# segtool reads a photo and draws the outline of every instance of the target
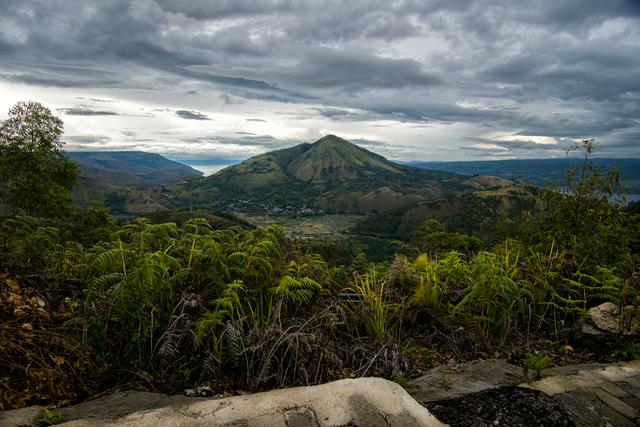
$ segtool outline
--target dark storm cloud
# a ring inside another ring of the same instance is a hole
[[[624,152],[628,152],[638,148],[640,141],[640,126],[633,129],[613,132],[604,139],[601,144],[601,148],[614,149]]]
[[[546,151],[550,150],[555,151],[559,149],[568,149],[573,141],[561,140],[556,144],[543,144],[530,140],[499,140],[486,138],[470,137],[465,138],[470,142],[497,146],[497,147],[511,151]],[[473,147],[477,150],[496,150],[493,148]]]
[[[181,13],[196,19],[214,19],[232,17],[241,17],[290,11],[293,6],[293,2],[289,0],[274,0],[266,1],[244,0],[220,0],[213,2],[205,0],[194,0],[187,2],[180,2],[173,0],[159,0],[158,2],[165,10],[177,13]]]
[[[342,96],[379,89],[398,89],[410,87],[428,88],[442,83],[441,78],[433,73],[426,72],[418,61],[407,59],[394,59],[352,52],[346,52],[333,49],[320,48],[306,49],[306,51],[296,65],[283,70],[275,70],[272,78],[278,83],[278,87],[291,86],[297,89],[296,95],[300,97],[305,93],[309,99],[318,99],[338,91]]]
[[[243,101],[237,99],[227,94],[222,94],[218,97],[222,100],[224,106],[228,106],[239,105],[243,103]]]
[[[81,100],[97,102],[102,103],[116,103],[119,101],[106,99],[97,98],[77,97],[76,98]]]
[[[557,157],[569,153],[575,144],[575,140],[563,138],[556,138],[554,143],[541,143],[531,140],[501,140],[488,138],[470,137],[464,138],[472,144],[461,148],[463,150],[471,153],[476,157],[501,158],[528,158]]]
[[[300,143],[300,140],[288,139],[282,139],[267,135],[244,134],[236,132],[234,136],[220,136],[200,138],[194,137],[182,138],[181,141],[190,144],[209,144],[232,145],[257,148],[264,148],[268,150],[273,150],[291,147]]]
[[[177,110],[175,113],[177,116],[183,119],[192,120],[211,120],[208,116],[204,114],[197,111],[181,110]]]
[[[331,107],[314,107],[304,110],[306,111],[299,116],[302,119],[307,114],[312,117],[322,116],[338,122],[352,122],[379,119],[381,116],[366,110],[360,110]]]
[[[28,73],[0,73],[0,80],[3,80],[14,83],[20,83],[30,85],[49,87],[71,88],[78,87],[103,87],[116,86],[120,83],[116,80],[109,80],[86,78],[88,79],[64,78],[59,78],[52,76],[45,76]]]
[[[535,8],[515,8],[513,13],[520,21],[548,25],[555,29],[559,29],[581,25],[598,23],[604,19],[611,17],[622,16],[636,16],[640,15],[640,4],[635,0],[611,0],[604,4],[599,0],[574,0],[568,1],[546,0],[539,0]]]
[[[521,135],[576,138],[595,136],[632,154],[640,154],[636,137],[640,130],[640,8],[638,0],[547,0],[516,4],[507,0],[446,0],[365,1],[229,0],[209,1],[147,0],[95,2],[76,0],[0,0],[0,79],[12,83],[63,88],[106,88],[142,90],[158,93],[191,93],[218,100],[216,106],[232,107],[242,102],[269,101],[300,105],[297,117],[301,120],[318,117],[338,122],[389,120],[419,124],[454,123],[510,130]],[[206,114],[185,109],[174,113],[185,119],[206,120]],[[272,141],[255,139],[254,143],[269,147],[278,145]],[[502,149],[527,150],[529,146],[498,146]]]
[[[65,136],[65,140],[70,143],[74,145],[83,145],[98,144],[102,144],[110,142],[111,138],[107,136],[101,135],[73,135],[69,136]]]
[[[614,49],[602,43],[597,46],[587,47],[559,47],[551,51],[546,46],[533,46],[526,56],[510,57],[490,66],[481,73],[485,82],[496,82],[522,85],[518,90],[522,97],[532,96],[541,97],[557,97],[567,100],[578,101],[582,99],[603,100],[616,100],[624,93],[640,91],[640,69],[638,65],[637,52],[632,49]]]
[[[82,116],[115,116],[119,114],[112,111],[102,110],[95,110],[90,108],[84,107],[72,107],[68,108],[63,108],[57,109],[67,115]]]
[[[572,117],[567,114],[553,114],[544,120],[531,116],[522,120],[526,128],[515,133],[524,136],[538,136],[543,135],[555,137],[580,138],[604,136],[612,132],[619,130],[628,130],[637,129],[640,124],[637,119],[623,117],[619,117],[612,113],[611,116],[604,114],[590,114],[586,117],[582,118],[578,117]]]

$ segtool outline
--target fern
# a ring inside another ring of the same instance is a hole
[[[317,282],[307,277],[298,278],[287,275],[280,280],[278,285],[274,290],[275,293],[283,296],[287,300],[295,304],[309,304],[314,296],[322,289],[321,285]]]
[[[218,311],[226,313],[232,320],[238,320],[244,317],[242,303],[240,296],[247,290],[242,280],[234,280],[233,282],[227,285],[222,296],[214,301],[215,304]]]
[[[414,266],[422,268],[418,272],[420,276],[420,281],[410,301],[414,305],[418,305],[427,307],[431,309],[436,313],[445,313],[448,303],[446,299],[447,295],[452,287],[465,286],[469,279],[470,272],[467,264],[463,260],[461,254],[457,252],[450,252],[442,260],[429,260],[425,254],[421,254],[414,263]]]
[[[239,364],[239,359],[245,352],[244,337],[244,333],[241,322],[235,322],[227,321],[225,327],[225,335],[227,346],[227,351],[232,363],[236,368]]]
[[[455,307],[452,314],[460,320],[471,317],[474,328],[478,333],[480,339],[488,349],[492,346],[492,338],[498,338],[500,345],[505,342],[507,337],[516,327],[519,321],[523,321],[530,312],[529,308],[533,301],[533,293],[526,282],[516,282],[513,278],[517,271],[513,266],[514,258],[510,256],[500,256],[496,254],[487,252],[482,252],[474,257],[469,286],[464,297]]]

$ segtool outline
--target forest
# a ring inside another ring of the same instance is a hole
[[[142,218],[116,221],[106,207],[98,202],[87,208],[74,207],[70,194],[77,178],[77,167],[62,154],[62,122],[38,103],[18,103],[0,125],[0,383],[0,410],[33,405],[66,405],[120,386],[170,393],[206,385],[217,392],[266,389],[323,383],[344,377],[381,376],[402,384],[429,368],[452,359],[502,358],[539,372],[547,365],[573,361],[607,361],[640,358],[640,341],[621,333],[598,341],[580,334],[580,321],[587,309],[609,301],[622,308],[622,322],[637,319],[640,302],[640,204],[609,203],[613,196],[624,193],[615,170],[602,171],[591,157],[597,144],[591,139],[576,144],[584,161],[568,169],[559,187],[537,191],[535,206],[524,212],[501,240],[451,231],[435,219],[427,220],[398,254],[381,262],[371,262],[363,252],[348,253],[338,261],[324,258],[317,252],[332,253],[331,246],[318,250],[318,242],[288,239],[282,226],[253,227],[186,213],[173,223]]]

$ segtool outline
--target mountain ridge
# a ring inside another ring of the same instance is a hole
[[[211,176],[167,187],[174,196],[188,203],[221,205],[237,208],[239,203],[250,201],[265,208],[272,207],[281,208],[288,205],[307,206],[328,211],[365,213],[395,209],[424,200],[428,200],[460,192],[481,190],[485,187],[479,182],[467,182],[468,176],[447,172],[426,170],[396,163],[334,135],[328,135],[312,143],[304,143],[291,147],[254,156],[236,165],[230,166]]]
[[[113,213],[144,213],[168,210],[166,202],[162,200],[159,190],[160,186],[172,183],[184,177],[200,177],[202,173],[186,165],[170,160],[159,154],[139,151],[66,151],[64,154],[79,165],[79,184],[73,191],[74,199],[79,206],[86,206],[96,200],[102,201],[112,208]]]
[[[82,166],[87,167],[89,171],[95,169],[112,172],[124,173],[147,179],[155,185],[169,183],[180,177],[187,176],[202,176],[202,172],[196,170],[186,165],[169,159],[157,153],[152,153],[140,151],[66,151],[65,155]]]
[[[447,161],[414,161],[401,163],[411,166],[433,170],[438,170],[471,175],[486,175],[495,176],[511,180],[518,180],[542,187],[551,182],[563,182],[567,167],[582,165],[582,159],[574,157],[547,159],[509,159],[487,160]],[[640,158],[625,158],[595,157],[589,160],[594,164],[600,166],[605,173],[616,167],[620,173],[620,179],[625,185],[628,191],[636,194],[640,193]]]

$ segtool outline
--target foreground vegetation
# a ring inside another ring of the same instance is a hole
[[[385,262],[370,263],[365,253],[347,253],[331,259],[336,250],[318,243],[285,238],[285,230],[278,226],[251,227],[182,216],[178,222],[156,223],[144,218],[118,225],[101,205],[79,210],[68,207],[66,215],[45,211],[33,216],[4,198],[7,213],[0,225],[0,405],[4,409],[39,403],[65,404],[113,387],[127,384],[168,393],[206,384],[218,391],[257,389],[313,384],[346,377],[381,376],[401,381],[443,360],[499,356],[536,366],[546,357],[559,361],[567,357],[638,357],[638,343],[619,337],[593,348],[576,333],[576,323],[584,311],[605,301],[638,307],[640,295],[640,217],[636,204],[627,208],[607,202],[618,190],[615,172],[603,176],[589,158],[594,142],[584,140],[585,160],[583,168],[568,171],[565,189],[540,194],[536,208],[526,212],[504,240],[489,244],[476,236],[449,231],[435,220],[426,221],[409,244]]]

